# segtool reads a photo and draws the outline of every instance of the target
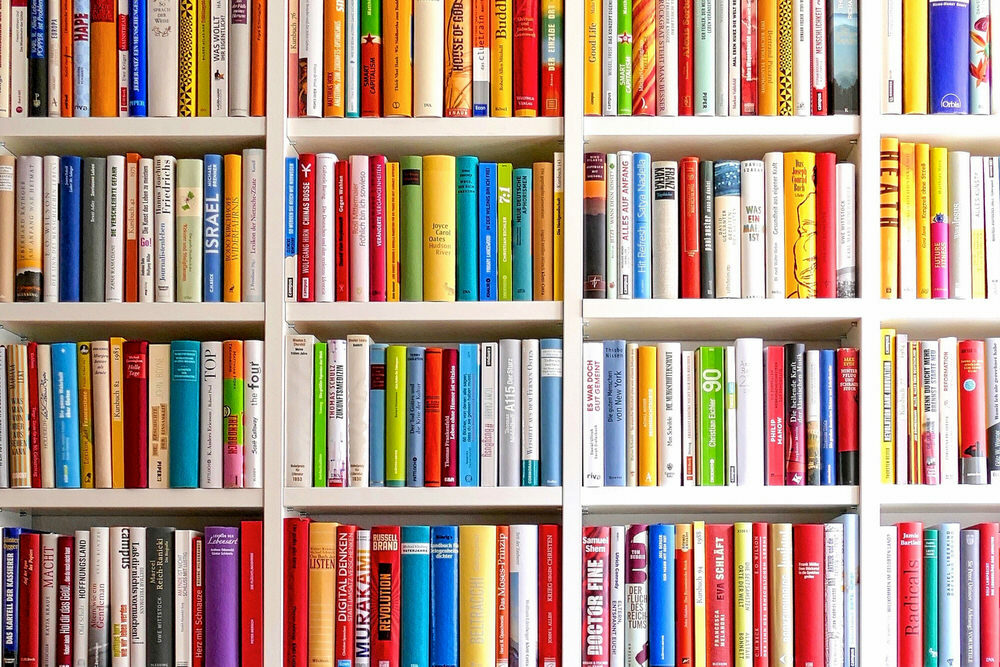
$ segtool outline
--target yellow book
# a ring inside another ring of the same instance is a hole
[[[948,177],[948,150],[943,147],[935,147],[930,149],[930,199],[931,251],[931,298],[948,298],[949,293],[948,267],[949,269],[948,250],[949,192]],[[943,230],[942,241],[934,243],[934,229]]]
[[[776,16],[777,36],[777,51],[776,55],[777,73],[777,114],[783,116],[793,115],[793,43],[794,39],[793,30],[793,0],[776,0],[777,10]]]
[[[903,114],[928,114],[928,5],[927,0],[902,0],[903,26],[902,50],[903,70]]]
[[[241,290],[242,262],[242,156],[238,154],[225,154],[224,159],[224,184],[223,245],[223,301],[228,302],[240,302],[242,298]]]
[[[513,84],[512,59],[512,0],[494,0],[491,27],[492,38],[490,51],[491,67],[490,80],[491,92],[490,96],[491,116],[498,117],[512,117]]]
[[[881,269],[881,298],[898,298],[898,279],[899,205],[899,139],[884,136],[881,140],[880,157],[880,228],[882,264]]]
[[[584,114],[598,116],[602,114],[601,39],[601,13],[602,5],[601,0],[584,0],[585,22],[584,101]]]
[[[120,337],[113,337],[109,339],[110,360],[109,375],[110,379],[111,439],[112,488],[124,488],[124,433],[123,386],[124,371],[123,360],[123,347],[125,339]]]
[[[344,97],[345,75],[344,67],[345,45],[345,0],[324,0],[324,117],[344,117],[345,113]]]
[[[811,298],[816,296],[816,192],[814,176],[815,172],[815,154],[810,152],[785,152],[784,158],[785,236],[785,290],[787,298]]]
[[[882,399],[881,458],[881,482],[887,484],[892,484],[895,480],[895,405],[894,401],[895,393],[895,329],[882,329],[880,333],[881,339]]]
[[[656,366],[656,346],[641,345],[638,349],[638,387],[639,403],[638,466],[640,486],[657,486],[657,439]]]
[[[921,402],[922,394],[921,378],[922,374],[922,366],[920,342],[912,340],[908,342],[908,361],[909,375],[908,382],[909,390],[907,411],[909,436],[908,453],[909,469],[908,473],[911,480],[921,480],[924,466],[922,453],[921,436],[923,409]]]
[[[399,228],[400,213],[399,204],[399,162],[388,162],[386,173],[386,207],[387,263],[387,301],[397,303],[400,299],[400,251]]]
[[[459,527],[459,584],[460,644],[459,665],[482,666],[493,665],[496,657],[496,556],[497,530],[495,526],[463,525]]]
[[[196,107],[196,90],[195,86],[197,61],[196,52],[197,6],[194,0],[180,0],[179,8],[178,53],[178,115],[182,117],[191,117],[195,115]]]
[[[211,0],[197,0],[197,4],[196,65],[196,100],[197,116],[211,117],[212,58],[211,53]]]
[[[915,147],[916,203],[915,219],[916,223],[916,244],[917,298],[927,299],[931,297],[931,254],[930,231],[931,213],[930,194],[931,190],[930,167],[930,154],[929,145],[925,143],[917,143]]]
[[[9,454],[10,488],[31,488],[31,460],[28,417],[29,410],[28,373],[28,356],[26,344],[12,344],[7,346],[7,368],[9,427]]]
[[[707,587],[706,574],[706,555],[705,550],[706,538],[704,521],[695,521],[692,525],[692,548],[694,607],[693,617],[694,637],[694,667],[706,667],[707,663],[706,606],[706,593]]]
[[[986,299],[985,213],[983,200],[984,190],[984,158],[980,156],[971,157],[971,171],[970,182],[972,186],[971,225],[971,265],[972,271],[971,296],[975,299]]]
[[[563,301],[564,276],[564,153],[558,152],[554,154],[553,169],[553,270],[552,274],[553,282],[553,299],[557,301]]]
[[[734,526],[734,550],[733,573],[734,595],[734,652],[735,658],[734,667],[751,667],[753,663],[753,573],[752,522],[736,522]]]
[[[446,155],[430,155],[423,158],[423,186],[422,190],[423,212],[423,278],[424,282],[423,297],[425,301],[455,301],[456,238],[455,187],[455,157]]]
[[[792,525],[788,523],[773,523],[769,526],[768,555],[769,583],[769,595],[770,653],[772,665],[792,665],[794,660],[793,650],[794,642],[793,554]]]
[[[758,115],[777,115],[778,98],[777,93],[777,81],[778,77],[777,62],[778,41],[777,20],[777,0],[758,0]]]
[[[77,347],[78,401],[80,444],[81,488],[94,488],[93,407],[91,389],[91,369],[90,342],[78,342]]]
[[[383,115],[387,117],[412,117],[412,44],[413,0],[383,0],[382,8],[383,96]]]
[[[310,665],[331,667],[335,665],[334,652],[334,636],[336,588],[337,544],[336,538],[338,523],[322,522],[311,522],[309,526],[308,558],[309,562],[308,579],[309,585],[308,608],[308,652]]]
[[[899,248],[898,253],[899,273],[897,287],[899,298],[913,298],[916,293],[916,172],[914,143],[910,142],[900,142],[899,147],[900,168],[899,177]]]

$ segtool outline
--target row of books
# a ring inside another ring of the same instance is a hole
[[[583,527],[583,608],[582,651],[584,667],[607,667],[624,664],[647,664],[651,667],[698,664],[719,665],[818,665],[855,667],[858,663],[859,606],[858,515],[845,514],[826,524],[754,523],[716,524],[695,523]]]
[[[971,155],[967,153],[883,136],[881,140],[880,165],[880,234],[882,258],[881,292],[882,298],[994,298],[1000,295],[1000,157]]]
[[[353,0],[331,4],[315,0],[297,0],[289,5],[289,115],[320,117],[383,117],[563,116],[563,0],[392,0],[376,3]]]
[[[987,0],[888,0],[883,3],[882,63],[882,112],[889,114],[963,113],[978,114],[1000,113],[1000,81],[992,63],[993,54],[1000,45],[1000,38],[990,26],[996,19],[996,5]]]
[[[6,373],[6,382],[0,382],[0,488],[261,488],[262,479],[263,415],[263,345],[261,341],[208,341],[176,340],[167,345],[115,338],[101,341],[40,344],[34,342],[0,347],[0,373]]]
[[[265,112],[265,78],[266,4],[263,0],[169,0],[149,4],[143,0],[36,0],[5,4],[0,21],[7,28],[5,58],[0,71],[0,116],[108,117],[127,116],[263,116]]]
[[[3,665],[91,665],[95,666],[208,665],[214,667],[263,666],[263,538],[261,521],[243,521],[240,526],[206,526],[203,532],[162,527],[95,527],[64,535],[14,527],[3,528],[2,563]]]
[[[145,159],[136,153],[103,157],[55,156],[0,156],[0,280],[0,301],[133,302],[217,302],[262,301],[263,293],[264,150],[247,148],[242,154],[210,154],[201,159],[177,159],[167,154]]]
[[[858,114],[859,105],[858,60],[858,0],[805,2],[784,0],[591,0],[586,3],[584,78],[584,113],[590,115],[620,115],[701,116]]]
[[[835,153],[770,152],[761,160],[702,160],[689,156],[677,161],[651,161],[650,153],[622,151],[584,154],[584,298],[824,298],[856,296],[855,164],[837,161]]]
[[[583,438],[585,486],[697,486],[829,485],[858,483],[858,349],[808,349],[801,343],[765,346],[761,338],[742,338],[727,346],[702,346],[683,351],[681,342],[645,344],[614,340],[584,342],[584,395]]]
[[[556,153],[552,162],[536,162],[529,168],[513,168],[510,163],[480,162],[476,156],[404,156],[396,163],[381,155],[354,155],[342,161],[329,152],[286,158],[286,225],[285,248],[286,299],[308,302],[357,301],[464,301],[561,300],[563,279],[563,153]]]
[[[420,666],[437,665],[558,665],[561,661],[561,574],[560,529],[558,525],[373,526],[370,530],[347,524],[312,522],[307,518],[285,518],[284,666],[367,664]]]
[[[965,340],[949,337],[932,340],[917,340],[893,329],[882,329],[881,334],[882,402],[881,478],[883,483],[910,484],[995,484],[1000,478],[1000,338]]]
[[[880,537],[881,583],[886,599],[882,608],[885,637],[885,664],[891,666],[940,664],[945,665],[969,664],[986,665],[1000,663],[1000,606],[997,585],[1000,526],[996,523],[980,523],[964,529],[957,523],[944,523],[926,527],[920,522],[903,522],[882,527]]]
[[[453,347],[374,344],[368,335],[350,335],[347,339],[320,341],[308,334],[286,337],[286,485],[297,487],[386,486],[390,487],[519,486],[560,486],[562,477],[562,340],[553,338],[460,344]]]

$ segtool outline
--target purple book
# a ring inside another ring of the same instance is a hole
[[[205,584],[204,588],[205,602],[205,664],[214,667],[239,667],[239,636],[240,556],[239,531],[238,527],[218,526],[207,526],[204,531],[205,553]]]

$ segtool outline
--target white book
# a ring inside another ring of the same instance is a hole
[[[764,298],[766,276],[764,163],[760,160],[743,160],[740,169],[740,243],[741,293],[743,298]]]
[[[996,114],[1000,113],[1000,74],[995,67],[990,66],[990,109],[992,114]],[[990,29],[990,54],[997,53],[1000,48],[1000,32]],[[989,0],[989,14],[991,18],[1000,16],[1000,0]]]
[[[940,480],[939,407],[938,383],[939,358],[939,346],[936,340],[920,341],[921,378],[920,397],[921,441],[925,477],[924,484],[938,484]],[[987,366],[987,376],[989,379],[989,366]],[[987,365],[990,359],[987,352]],[[986,410],[989,412],[989,403]]]
[[[0,117],[11,117],[10,100],[11,47],[10,39],[2,39],[0,43]],[[0,35],[10,35],[11,7],[11,0],[0,0]]]
[[[986,407],[987,443],[991,441],[994,433],[1000,428],[1000,338],[991,337],[984,340],[985,353]],[[1000,471],[992,470],[989,445],[987,444],[988,470],[989,478],[986,482],[990,484],[1000,482]]]
[[[521,450],[522,470],[527,463],[528,469],[536,470],[539,466],[540,437],[539,424],[539,353],[539,339],[523,339],[521,343],[521,410],[522,414],[521,427],[522,434],[521,441]]]
[[[604,381],[603,362],[604,354],[603,343],[599,341],[583,342],[583,386],[584,392],[583,415],[583,462],[584,487],[600,487],[604,485]]]
[[[602,112],[604,116],[616,116],[618,103],[618,75],[617,71],[618,35],[617,19],[618,15],[618,0],[601,0],[602,26]]]
[[[41,471],[41,482],[43,488],[55,488],[55,461],[53,427],[54,422],[53,407],[53,379],[51,363],[51,349],[49,344],[41,344],[37,345],[38,403],[40,453]]]
[[[59,201],[60,179],[60,157],[55,155],[45,155],[43,159],[42,180],[42,224],[43,270],[42,299],[46,302],[59,302]]]
[[[352,335],[347,337],[347,378],[348,461],[349,487],[367,487],[369,483],[369,402],[370,376],[369,371],[371,338],[366,335]],[[306,439],[306,451],[307,461],[310,448]],[[305,393],[311,397],[311,389],[306,387]],[[307,415],[312,401],[307,400]]]
[[[782,152],[772,152],[764,154],[764,202],[765,224],[765,266],[766,270],[765,293],[767,298],[785,298],[784,284],[785,276],[784,258],[785,254],[784,239],[784,160]]]
[[[315,337],[308,335],[290,335],[285,338],[285,417],[284,428],[285,454],[285,485],[291,487],[312,487],[312,425],[313,403],[313,361]]]
[[[607,153],[606,158],[607,180],[606,201],[606,299],[618,299],[618,258],[619,236],[619,203],[618,160],[617,153]]]
[[[656,344],[657,374],[656,390],[657,394],[657,412],[656,416],[657,434],[657,471],[658,475],[657,484],[661,486],[680,486],[682,458],[681,445],[681,411],[680,407],[681,349],[680,342],[661,342]]]
[[[129,606],[130,628],[129,642],[130,654],[130,667],[146,667],[146,527],[129,527]]]
[[[741,281],[741,205],[739,183],[724,179],[725,183],[716,178],[714,202],[715,280],[716,298],[740,298],[742,294]],[[718,174],[721,164],[716,161],[715,168]],[[735,175],[738,179],[738,168]]]
[[[638,409],[626,409],[626,416],[625,448],[626,452],[626,486],[638,486],[638,446],[639,428]],[[626,370],[625,387],[625,406],[639,406],[638,371],[638,343],[626,343],[626,349],[625,366]],[[605,396],[605,402],[609,398]]]
[[[243,205],[241,210],[242,222],[241,230],[242,250],[241,268],[242,276],[242,301],[247,302],[263,302],[264,284],[264,254],[265,156],[264,149],[249,148],[243,150],[242,171],[242,187]]]
[[[262,488],[263,464],[263,448],[264,436],[263,429],[264,411],[263,407],[264,391],[264,343],[260,340],[245,340],[243,344],[244,354],[244,488]]]
[[[314,269],[315,291],[315,302],[334,302],[336,289],[334,276],[336,232],[335,227],[335,193],[334,172],[337,156],[331,153],[316,153],[315,158],[316,195],[314,202],[314,221],[315,265]]]
[[[728,0],[729,4],[728,13],[728,53],[725,61],[728,65],[728,116],[741,116],[741,86],[742,82],[741,71],[741,0]]]
[[[844,651],[845,612],[844,595],[845,588],[844,535],[844,524],[832,522],[825,524],[824,537],[824,603],[826,658],[826,665],[843,665],[845,656]]]
[[[129,39],[128,35],[129,27],[129,0],[118,0],[117,5],[116,25],[117,61],[117,99],[119,117],[129,117]]]
[[[168,155],[157,155],[154,159],[154,175],[153,250],[155,302],[173,302],[175,298],[174,271],[175,221],[175,208],[176,158]]]
[[[150,0],[148,7],[147,59],[156,66],[149,68],[147,77],[148,101],[148,114],[152,117],[176,117],[178,113],[178,103],[179,45],[178,41],[179,23],[179,0]]]
[[[371,558],[370,554],[371,536],[371,530],[359,528],[356,533],[356,564],[355,573],[356,583],[355,587],[356,595],[355,637],[366,640],[370,653],[371,621]],[[354,663],[356,667],[366,667],[370,664],[367,655],[363,658],[357,657]]]
[[[976,298],[986,298],[985,271],[977,270],[984,265],[986,260],[985,251],[985,201],[984,160],[983,156],[971,156],[970,161],[970,228],[971,250],[970,263],[973,269],[972,296]]]
[[[682,453],[683,475],[682,484],[687,487],[696,485],[695,470],[696,416],[695,403],[695,394],[696,388],[695,377],[696,373],[695,352],[689,350],[681,353],[683,390],[681,403],[682,413]]]
[[[229,115],[229,69],[228,56],[230,47],[229,30],[229,0],[212,0],[210,19],[211,43],[210,47],[212,80],[211,89],[210,116],[215,117],[225,117]]]
[[[678,180],[678,166],[676,161],[657,161],[652,164],[653,197],[652,208],[652,298],[677,299],[679,290],[679,274],[678,263],[679,259]]]
[[[626,526],[626,543],[627,565],[625,591],[625,640],[626,666],[641,665],[646,661],[637,660],[635,656],[639,656],[648,649],[649,633],[648,605],[649,601],[649,544],[648,527]]]
[[[224,439],[222,345],[221,341],[202,341],[201,346],[201,381],[199,397],[200,405],[200,448],[199,487],[204,488],[222,488],[223,466],[223,443]]]
[[[882,0],[883,23],[882,38],[882,114],[902,114],[902,30],[903,26],[902,7],[902,0]]]
[[[520,486],[521,473],[522,435],[522,350],[521,341],[516,339],[500,339],[499,344],[499,357],[500,361],[499,378],[501,393],[500,400],[501,412],[499,438],[499,486]]]
[[[894,339],[895,378],[894,391],[895,454],[896,484],[908,484],[908,458],[909,436],[907,426],[908,422],[909,392],[909,356],[908,335],[897,332]],[[810,375],[807,368],[807,382]],[[818,358],[816,371],[818,372]],[[807,391],[807,403],[809,398]]]
[[[735,341],[737,461],[737,484],[741,486],[759,487],[764,485],[765,478],[764,467],[765,452],[764,433],[765,429],[763,391],[764,384],[763,369],[763,340],[759,338],[740,338]]]
[[[985,243],[986,281],[986,298],[1000,298],[1000,167],[997,157],[991,156],[985,158],[984,171]]]
[[[738,485],[738,453],[737,430],[737,412],[736,403],[737,399],[736,380],[736,347],[728,344],[724,349],[725,437],[725,451],[726,485]]]
[[[413,13],[413,117],[441,117],[443,106],[444,39],[444,25],[445,19],[444,4],[442,0],[414,0]]]
[[[626,662],[624,639],[625,617],[625,593],[626,559],[625,527],[620,525],[610,526],[610,534],[608,558],[609,580],[609,636],[608,649],[610,661],[608,667],[624,667]]]
[[[844,591],[843,595],[844,621],[844,632],[843,663],[844,667],[858,667],[859,607],[859,586],[860,582],[858,562],[859,558],[858,547],[858,514],[848,512],[837,517],[833,521],[843,525],[844,550],[843,555]]]
[[[885,601],[883,609],[883,630],[885,634],[881,643],[885,647],[884,656],[884,667],[895,667],[897,660],[896,652],[897,644],[897,526],[880,526],[880,538],[882,570],[880,580],[885,596]]]
[[[716,0],[699,0],[694,6],[694,42],[692,46],[693,52],[699,60],[699,71],[703,72],[704,76],[694,78],[694,116],[710,116],[715,115],[716,106],[715,99],[715,72],[718,65],[716,61],[716,42],[714,13]]]
[[[348,430],[347,407],[348,398],[347,391],[347,339],[332,339],[327,341],[327,481],[327,486],[348,486]]]
[[[634,214],[633,189],[634,178],[632,153],[628,151],[619,151],[617,155],[618,167],[618,287],[618,299],[633,299],[633,238],[634,230],[633,226]]]
[[[345,9],[345,99],[345,112],[347,117],[358,116],[360,109],[359,105],[360,75],[359,65],[360,25],[360,3],[346,2]]]
[[[939,367],[938,371],[939,387],[938,392],[939,406],[940,478],[941,484],[959,484],[959,452],[958,429],[959,425],[958,368],[957,337],[945,337],[938,340],[939,354]]]
[[[111,556],[110,545],[110,532],[108,527],[91,527],[89,538],[89,563],[88,626],[87,655],[89,656],[87,664],[94,667],[100,666],[105,667],[110,664],[110,623],[109,560]]]
[[[730,0],[713,0],[715,4],[714,11],[714,37],[715,59],[714,79],[715,87],[715,116],[729,116],[729,64],[730,35],[729,26],[731,5]]]
[[[660,116],[677,116],[679,112],[678,81],[679,44],[678,37],[678,7],[677,0],[661,0],[656,3],[655,29],[656,33],[656,114]]]
[[[856,201],[855,164],[848,162],[841,162],[836,165],[837,244],[837,298],[855,298],[857,293],[856,262]]]
[[[965,299],[971,298],[972,290],[971,196],[970,153],[963,151],[948,151],[948,187],[950,218],[949,264],[950,298]]]
[[[480,484],[485,487],[494,487],[498,485],[499,475],[498,439],[499,433],[499,347],[498,343],[483,342],[481,346],[480,372],[481,376],[480,432]]]
[[[990,88],[991,82],[990,78],[985,77],[982,83],[977,83],[974,77],[970,75],[970,87],[982,89],[973,94],[971,89],[968,96],[969,104],[968,114],[991,114],[991,92]],[[976,32],[982,32],[985,39],[989,41],[989,35],[992,31],[989,23],[981,30],[977,30],[976,25],[981,18],[986,18],[991,24],[994,17],[990,15],[990,0],[969,0],[970,36]],[[985,53],[987,68],[993,68],[990,59],[991,54],[988,43],[980,47],[973,42],[970,46],[973,52],[970,56],[970,61],[979,59],[977,52]]]
[[[305,117],[321,117],[323,113],[323,36],[324,28],[322,0],[302,0],[299,4],[299,62],[305,62]],[[239,29],[234,22],[233,29],[234,40]],[[245,26],[249,31],[249,25]]]
[[[30,22],[28,3],[12,3],[10,7],[10,27],[9,32],[11,48],[10,71],[10,108],[12,117],[24,117],[28,115],[28,39]]]
[[[41,533],[40,538],[40,597],[41,607],[39,615],[39,646],[40,660],[38,664],[42,667],[56,667],[58,608],[58,588],[57,579],[58,541],[59,535],[54,533]]]
[[[228,74],[229,98],[229,116],[244,117],[249,116],[250,94],[250,40],[251,22],[249,4],[246,0],[232,0],[229,17],[229,70]],[[307,73],[311,85],[315,76],[312,71],[312,61],[316,56],[315,37],[305,42],[301,22],[305,12],[299,11],[300,20],[298,45],[300,58],[305,54],[304,47],[308,48],[310,63]],[[322,78],[322,20],[320,11],[319,36],[320,43],[317,64]]]
[[[960,560],[960,523],[942,523],[937,526],[939,543],[938,550],[939,561],[938,580],[938,600],[939,642],[938,651],[940,664],[949,665],[960,665],[960,601],[961,597]]]
[[[174,659],[176,667],[184,667],[191,664],[193,625],[193,587],[192,582],[193,572],[192,563],[193,539],[198,533],[192,530],[179,530],[174,531],[174,576],[175,580],[174,601]]]
[[[75,548],[74,559],[72,595],[73,599],[72,638],[73,667],[88,667],[89,631],[90,623],[89,619],[90,583],[89,577],[90,569],[90,530],[77,530],[74,534],[74,544]]]
[[[792,53],[793,105],[794,115],[810,115],[811,57],[812,46],[810,18],[810,0],[793,0],[792,13]]]
[[[130,618],[130,591],[131,587],[130,568],[131,553],[129,527],[111,527],[110,532],[110,542],[111,548],[109,568],[109,590],[111,614],[109,620],[111,631],[111,667],[131,667],[129,639],[131,635]]]
[[[9,488],[10,484],[9,436],[8,427],[8,389],[6,380],[8,359],[6,346],[0,344],[0,381],[0,417],[0,488]]]
[[[368,155],[353,155],[349,157],[350,175],[350,227],[351,233],[349,259],[350,257],[350,267],[351,302],[369,302],[370,286],[370,266],[368,245],[369,227],[369,184]]]
[[[138,233],[138,302],[149,303],[154,301],[155,286],[154,279],[154,160],[150,158],[140,158],[138,165],[137,211]]]
[[[538,529],[537,525],[510,525],[511,536],[509,607],[510,629],[509,637],[512,658],[516,651],[516,667],[538,667]]]

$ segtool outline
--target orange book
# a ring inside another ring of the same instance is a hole
[[[251,16],[250,91],[250,115],[255,117],[264,116],[266,112],[266,37],[267,7],[266,0],[251,0],[250,4]]]
[[[309,566],[308,575],[309,588],[308,603],[308,653],[311,664],[320,665],[334,665],[334,639],[337,555],[337,523],[315,521],[309,524],[308,557]]]
[[[758,115],[777,115],[777,51],[778,47],[777,18],[777,0],[759,0],[758,11]]]
[[[533,292],[535,300],[553,300],[554,292],[552,275],[554,268],[553,185],[553,164],[549,162],[535,162],[533,166],[533,182],[532,205],[533,217],[532,238],[533,276]]]
[[[126,225],[125,248],[125,302],[138,302],[138,162],[141,156],[137,153],[126,153],[126,192],[125,203]]]
[[[118,117],[117,85],[118,81],[118,53],[116,20],[117,4],[114,0],[93,0],[91,9],[91,115],[97,117]]]
[[[383,71],[383,115],[387,117],[412,117],[412,46],[413,0],[384,0],[382,8]]]
[[[507,664],[509,659],[509,619],[510,615],[509,598],[510,534],[509,526],[497,525],[496,556],[497,561],[496,570],[496,665]]]
[[[73,43],[72,39],[73,17],[73,0],[60,0],[60,116],[65,117],[72,117],[74,100],[73,89]]]
[[[345,13],[345,5],[343,0],[325,0],[324,19],[324,117],[344,117],[345,113],[344,98]]]
[[[444,112],[446,117],[470,117],[472,113],[472,72],[471,68],[472,0],[446,0],[445,24],[445,51]]]
[[[899,204],[899,142],[897,138],[883,136],[880,147],[880,229],[881,251],[881,287],[880,294],[882,298],[898,298],[898,272]]]
[[[240,154],[226,154],[223,159],[224,163],[223,185],[224,191],[223,236],[223,301],[228,302],[239,302],[243,299],[241,294],[242,224],[242,158]]]
[[[425,465],[425,487],[439,487],[441,483],[442,403],[442,348],[428,347],[425,352],[425,420],[424,429]]]

